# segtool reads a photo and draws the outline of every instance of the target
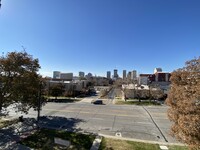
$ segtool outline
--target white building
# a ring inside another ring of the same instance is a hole
[[[58,81],[49,80],[47,85],[48,87],[49,89],[49,87],[54,85],[57,84],[62,84],[64,86],[64,90],[67,91],[71,89],[75,90],[80,91],[84,88],[86,88],[88,81],[84,80],[85,81],[73,81],[75,82],[71,81],[67,81],[57,80]]]
[[[77,88],[74,88],[78,91],[80,91],[84,88],[86,88],[88,81],[86,80],[80,80],[82,81],[77,81],[73,82],[73,85],[77,85],[75,87]]]

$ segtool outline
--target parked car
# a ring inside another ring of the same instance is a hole
[[[91,102],[91,103],[96,104],[103,104],[103,101],[98,99],[96,100]]]

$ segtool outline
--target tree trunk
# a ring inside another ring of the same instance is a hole
[[[0,99],[0,114],[2,110],[2,103]]]
[[[1,113],[3,105],[3,96],[0,96],[0,113]]]

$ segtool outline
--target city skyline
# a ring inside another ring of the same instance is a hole
[[[94,75],[106,76],[106,71],[113,72],[114,68],[119,70],[118,74],[121,76],[124,69],[129,70],[137,70],[137,74],[144,73],[152,73],[154,68],[159,67],[163,68],[163,71],[170,72],[182,67],[186,61],[198,57],[200,50],[200,43],[199,45],[200,33],[199,27],[200,25],[200,8],[199,10],[200,1],[196,0],[175,0],[163,1],[157,0],[151,1],[147,0],[137,1],[129,0],[125,1],[115,0],[105,1],[107,0],[98,1],[84,0],[86,1],[76,0],[77,1],[61,0],[55,4],[48,1],[41,1],[37,0],[33,1],[17,0],[19,1],[2,0],[0,12],[0,54],[15,50],[20,51],[24,49],[35,58],[38,58],[41,66],[40,73],[45,76],[52,76],[53,70],[59,70],[62,72],[73,72],[78,75],[78,71],[90,72]]]
[[[109,79],[120,78],[124,79],[129,78],[133,79],[140,76],[140,73],[137,72],[137,70],[122,70],[119,72],[123,74],[119,74],[118,71],[120,70],[116,69],[111,70],[113,71],[110,70],[106,71],[104,75],[93,74],[90,72],[79,71],[78,74],[73,72],[63,72],[56,70],[58,71],[54,71],[53,70],[52,75],[48,76],[49,77],[57,78],[61,74],[73,74],[73,77],[84,77],[91,76],[96,77],[94,76],[101,77],[105,77]],[[148,74],[155,74],[156,72],[167,73],[172,73],[170,72],[162,71],[162,68],[154,68],[152,72],[150,73],[141,73],[141,75]]]

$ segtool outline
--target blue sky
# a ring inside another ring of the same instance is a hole
[[[90,72],[97,75],[106,75],[106,71],[112,71],[116,68],[121,77],[123,68],[128,71],[135,70],[139,73],[152,73],[155,67],[160,67],[165,71],[171,71],[184,66],[185,61],[198,57],[200,52],[200,0],[56,0],[2,0],[2,6],[0,10],[0,52],[19,51],[23,50],[22,45],[28,53],[39,59],[41,67],[40,73],[48,76],[52,76],[52,71],[57,70],[63,72],[73,72],[76,76],[79,71]]]

